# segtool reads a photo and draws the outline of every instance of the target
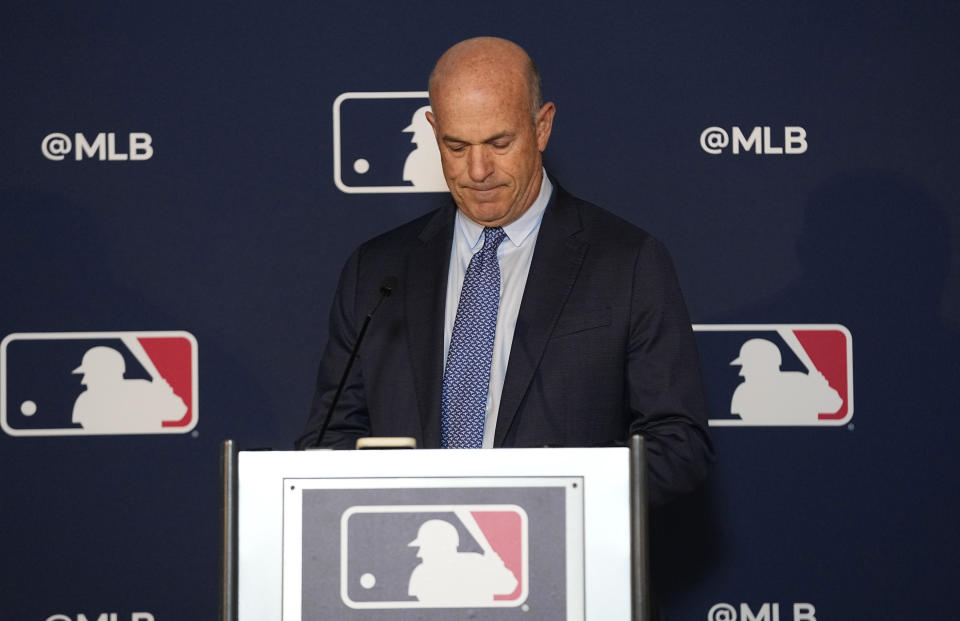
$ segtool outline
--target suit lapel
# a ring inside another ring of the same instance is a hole
[[[554,193],[543,216],[519,312],[498,414],[493,446],[501,446],[533,378],[549,339],[580,270],[588,245],[573,236],[581,227],[579,212],[571,196],[554,182]]]
[[[422,430],[420,448],[435,448],[440,446],[440,405],[442,382],[443,335],[448,267],[452,241],[455,209],[452,205],[439,210],[429,222],[419,237],[420,245],[411,250],[406,268],[406,278],[409,286],[405,288],[406,311],[410,360],[413,374]]]

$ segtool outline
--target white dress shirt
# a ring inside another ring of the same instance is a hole
[[[501,396],[518,314],[543,214],[550,198],[553,187],[544,169],[539,194],[531,206],[515,221],[502,227],[507,236],[498,249],[498,261],[501,273],[500,299],[486,408],[483,448],[492,448]],[[466,270],[473,255],[482,248],[484,226],[473,221],[457,210],[448,276],[444,332],[444,369]]]

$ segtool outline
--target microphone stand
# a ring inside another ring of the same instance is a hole
[[[319,448],[335,409],[340,399],[351,369],[356,358],[360,347],[373,316],[384,300],[390,296],[397,285],[397,278],[393,276],[385,278],[379,290],[380,296],[372,309],[365,318],[355,344],[351,351],[346,367],[339,383],[335,394],[318,433],[317,438],[313,446],[315,448]]]

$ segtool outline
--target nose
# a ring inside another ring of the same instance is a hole
[[[467,158],[468,173],[471,180],[477,182],[481,182],[488,178],[493,172],[493,162],[486,146],[481,144],[469,147]]]

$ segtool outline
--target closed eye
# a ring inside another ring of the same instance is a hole
[[[504,149],[510,146],[514,138],[514,135],[506,132],[489,137],[485,142],[487,144],[497,149]]]

